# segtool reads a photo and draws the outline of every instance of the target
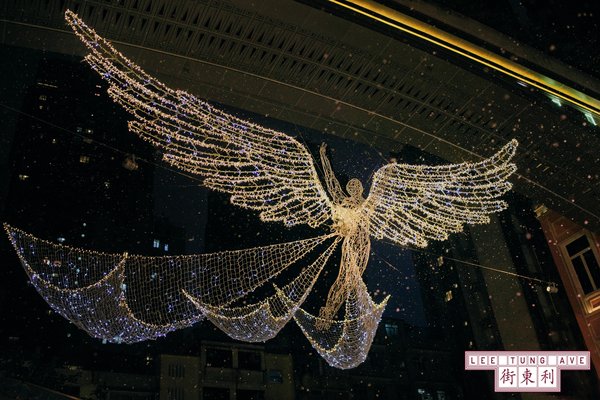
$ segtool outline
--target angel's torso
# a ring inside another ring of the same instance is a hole
[[[332,220],[333,218],[332,230],[341,236],[347,238],[355,235],[362,231],[368,231],[368,219],[364,217],[364,213],[361,206],[334,205],[332,212]]]

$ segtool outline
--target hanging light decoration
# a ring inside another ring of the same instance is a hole
[[[375,303],[367,291],[362,275],[368,264],[371,237],[389,240],[401,246],[426,247],[429,240],[446,240],[451,232],[460,232],[465,224],[483,224],[489,221],[489,214],[506,209],[506,203],[499,198],[512,187],[507,178],[517,169],[511,162],[518,144],[514,139],[489,158],[478,162],[436,166],[389,163],[375,172],[369,193],[364,198],[362,182],[351,178],[344,190],[335,176],[323,145],[320,154],[325,186],[321,183],[312,158],[307,149],[293,137],[232,116],[183,91],[170,89],[143,71],[92,30],[74,13],[66,11],[66,20],[89,50],[84,60],[109,84],[108,92],[112,99],[132,114],[129,130],[162,150],[164,160],[175,167],[203,178],[205,187],[229,194],[232,204],[260,212],[261,221],[279,221],[289,226],[303,223],[314,228],[328,222],[333,233],[307,240],[245,250],[193,256],[149,257],[93,253],[43,241],[11,227],[6,228],[33,284],[54,309],[92,335],[109,340],[131,342],[153,338],[192,324],[205,317],[233,338],[248,341],[263,341],[273,337],[292,317],[321,356],[331,365],[338,368],[353,368],[366,358],[387,300]],[[317,315],[313,315],[301,307],[334,250],[341,242],[341,258],[338,275]],[[238,306],[232,304],[297,262],[305,265],[296,278],[260,302]],[[59,259],[63,266],[57,269],[44,262]],[[310,262],[308,254],[323,246],[319,255]]]

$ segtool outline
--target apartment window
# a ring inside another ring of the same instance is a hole
[[[183,378],[185,375],[185,369],[184,365],[180,364],[169,364],[168,369],[168,374],[170,377],[177,378]]]
[[[398,336],[398,325],[395,323],[385,323],[385,329],[387,337]]]
[[[229,368],[233,368],[233,361],[232,354],[231,350],[225,349],[211,348],[206,348],[206,367]]]
[[[280,384],[283,383],[283,375],[281,371],[279,370],[269,370],[267,373],[267,378],[269,383],[276,383]]]
[[[226,388],[222,388],[204,387],[202,391],[203,396],[203,400],[230,400],[230,390]]]
[[[85,155],[80,155],[79,162],[83,164],[86,164],[90,162],[90,157]]]
[[[381,352],[379,352],[375,350],[371,350],[368,356],[368,360],[370,365],[375,369],[379,369],[379,370],[383,369],[386,363],[385,354]]]
[[[425,371],[425,365],[424,361],[422,357],[415,357],[413,360],[414,369],[418,374],[423,375]]]
[[[236,391],[236,399],[239,400],[265,400],[264,391],[260,390],[246,390],[240,389]]]
[[[419,389],[418,387],[417,392],[419,396],[418,399],[421,400],[434,400],[434,399],[431,393],[429,393],[426,389],[420,388]]]
[[[168,400],[185,400],[184,391],[182,387],[169,387],[167,390],[167,396]]]
[[[154,239],[153,242],[153,248],[159,248],[160,246],[160,240],[158,239]]]
[[[592,292],[600,289],[600,266],[591,246],[590,241],[586,234],[576,239],[565,245],[566,252],[571,262],[572,267],[583,290],[584,294],[588,294]]]
[[[238,368],[242,369],[251,370],[262,370],[262,364],[261,353],[254,351],[244,351],[240,350],[238,353]]]

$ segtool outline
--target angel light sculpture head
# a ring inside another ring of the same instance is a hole
[[[358,198],[362,197],[362,196],[364,189],[362,184],[359,179],[355,178],[351,178],[348,182],[346,186],[346,189],[349,195],[354,198]]]
[[[324,174],[320,179],[310,152],[292,136],[237,118],[181,90],[173,90],[146,73],[90,28],[74,13],[66,11],[65,19],[89,51],[84,60],[108,83],[108,95],[132,114],[129,130],[160,149],[166,163],[203,178],[205,187],[229,194],[234,205],[258,211],[262,221],[278,221],[288,225],[306,224],[312,227],[329,224],[332,232],[315,238],[244,250],[191,256],[151,257],[99,253],[46,242],[10,226],[5,228],[34,286],[55,310],[93,336],[115,342],[134,342],[156,338],[206,318],[233,338],[246,341],[265,341],[273,337],[292,318],[320,355],[331,365],[338,368],[352,368],[365,360],[388,298],[375,303],[361,277],[368,264],[371,238],[384,239],[402,246],[425,247],[429,240],[446,240],[450,233],[461,231],[464,224],[483,224],[489,221],[489,214],[506,209],[506,203],[499,198],[512,187],[507,179],[516,169],[511,162],[518,144],[512,140],[491,157],[477,162],[436,166],[389,163],[374,173],[368,196],[363,197],[363,184],[355,178],[348,182],[344,191],[336,178],[323,145],[319,151]],[[317,316],[303,309],[302,305],[337,246],[342,248],[338,274]],[[249,293],[268,282],[294,264],[303,268],[294,279],[281,287],[274,286],[273,294],[256,303],[237,305]]]

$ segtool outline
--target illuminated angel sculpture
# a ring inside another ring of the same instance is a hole
[[[260,212],[262,221],[279,221],[288,226],[304,224],[314,227],[329,224],[331,233],[310,239],[243,250],[191,256],[154,257],[98,253],[46,242],[7,225],[6,229],[34,286],[56,311],[95,337],[118,342],[134,342],[158,337],[176,329],[189,326],[205,317],[233,338],[246,341],[265,341],[273,337],[292,317],[319,353],[333,367],[351,368],[365,361],[387,300],[375,304],[362,279],[370,255],[370,238],[384,239],[402,246],[426,247],[429,240],[446,240],[449,233],[460,232],[464,224],[481,224],[489,221],[488,214],[503,210],[507,205],[499,198],[512,187],[506,180],[516,169],[510,162],[518,144],[513,140],[492,157],[479,162],[437,166],[421,166],[391,163],[376,171],[367,197],[359,180],[351,179],[344,190],[334,175],[323,144],[320,151],[325,186],[321,182],[309,151],[293,137],[234,117],[183,91],[172,90],[144,72],[83,23],[74,13],[67,11],[65,18],[89,51],[85,59],[109,85],[108,94],[133,116],[129,129],[161,150],[165,161],[179,169],[203,178],[205,187],[230,194],[232,204]],[[318,315],[313,315],[301,307],[331,255],[341,242],[341,257],[338,274]],[[281,287],[274,286],[273,294],[260,302],[239,305],[246,295],[289,268],[293,264],[303,267],[291,282]]]

